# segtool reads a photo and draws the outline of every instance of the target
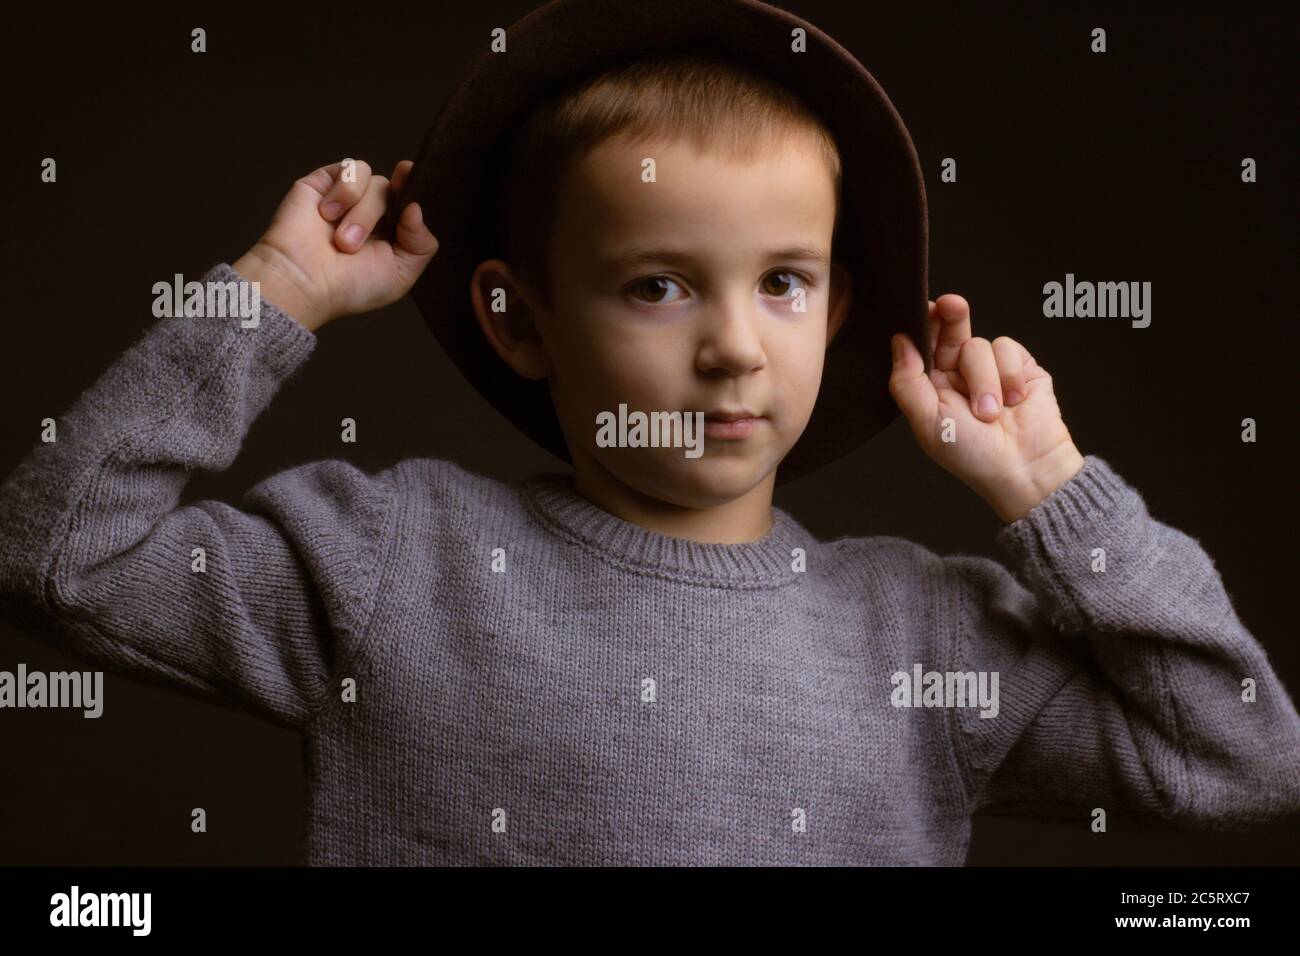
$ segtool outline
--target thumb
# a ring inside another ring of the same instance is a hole
[[[937,415],[939,400],[933,383],[925,372],[923,359],[910,337],[904,333],[896,333],[891,338],[891,346],[893,353],[893,364],[889,384],[889,391],[917,434],[925,433]]]
[[[412,202],[402,212],[396,228],[393,249],[403,273],[413,283],[439,249],[438,241],[424,224],[422,214],[418,203]]]

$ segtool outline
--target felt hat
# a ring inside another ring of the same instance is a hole
[[[423,316],[455,364],[484,398],[538,444],[569,463],[570,457],[545,383],[518,376],[493,350],[473,317],[470,278],[480,261],[507,257],[498,218],[492,214],[512,133],[539,98],[557,88],[642,54],[678,51],[711,52],[739,60],[790,88],[821,118],[835,138],[842,161],[841,211],[831,258],[844,263],[854,280],[851,314],[827,350],[820,393],[807,428],[777,470],[779,484],[804,475],[848,453],[889,424],[900,411],[888,390],[891,359],[888,337],[898,331],[908,332],[931,367],[925,327],[928,305],[928,222],[923,177],[913,143],[900,117],[879,84],[853,55],[816,27],[788,11],[752,0],[551,0],[505,29],[506,52],[493,52],[486,36],[483,50],[472,59],[427,132],[396,203],[390,205],[388,227],[408,202],[419,201],[426,225],[439,240],[439,251],[410,291]],[[796,53],[797,29],[802,29],[805,51]]]

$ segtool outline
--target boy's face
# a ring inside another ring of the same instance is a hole
[[[553,310],[530,309],[538,336],[532,368],[544,371],[577,471],[596,469],[651,498],[690,508],[717,507],[767,483],[769,497],[776,467],[799,438],[811,416],[819,388],[826,346],[848,313],[848,273],[829,262],[835,210],[832,177],[810,141],[774,142],[750,163],[695,151],[687,142],[604,142],[575,164],[560,187],[552,250]],[[597,442],[599,413],[618,415],[620,402],[631,412],[714,412],[744,409],[760,417],[746,437],[723,438],[705,433],[700,457],[688,457],[684,447],[603,447]],[[655,182],[642,181],[643,159],[655,161]]]

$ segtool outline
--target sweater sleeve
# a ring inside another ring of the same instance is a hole
[[[1087,455],[1083,469],[1023,517],[1001,528],[996,541],[1010,559],[1010,568],[987,558],[961,555],[942,558],[949,593],[955,596],[957,620],[949,646],[954,671],[998,672],[999,706],[995,717],[970,708],[950,708],[954,748],[965,778],[971,810],[1090,823],[1093,809],[1181,826],[1232,830],[1300,811],[1300,717],[1261,646],[1239,619],[1212,560],[1193,538],[1150,517],[1144,499],[1101,458]]]
[[[56,422],[55,441],[38,443],[0,487],[0,613],[35,638],[131,677],[197,694],[297,729],[306,725],[323,701],[330,669],[362,633],[376,586],[384,525],[393,493],[389,474],[371,476],[338,459],[290,468],[253,486],[237,508],[212,499],[178,507],[180,495],[193,469],[222,470],[232,463],[253,420],[315,348],[315,334],[263,299],[258,324],[245,328],[239,317],[166,317],[156,320]],[[203,278],[204,283],[241,281],[229,264],[218,263]]]

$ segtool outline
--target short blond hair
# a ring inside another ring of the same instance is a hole
[[[840,154],[831,132],[797,95],[778,82],[741,63],[716,54],[687,52],[647,55],[615,66],[546,97],[530,112],[516,132],[506,164],[497,219],[504,233],[505,258],[548,306],[552,303],[550,248],[559,186],[568,167],[600,144],[614,137],[634,141],[660,137],[689,142],[701,151],[718,151],[727,157],[747,161],[773,142],[796,136],[810,137],[826,164],[833,183],[838,224],[842,173]]]

